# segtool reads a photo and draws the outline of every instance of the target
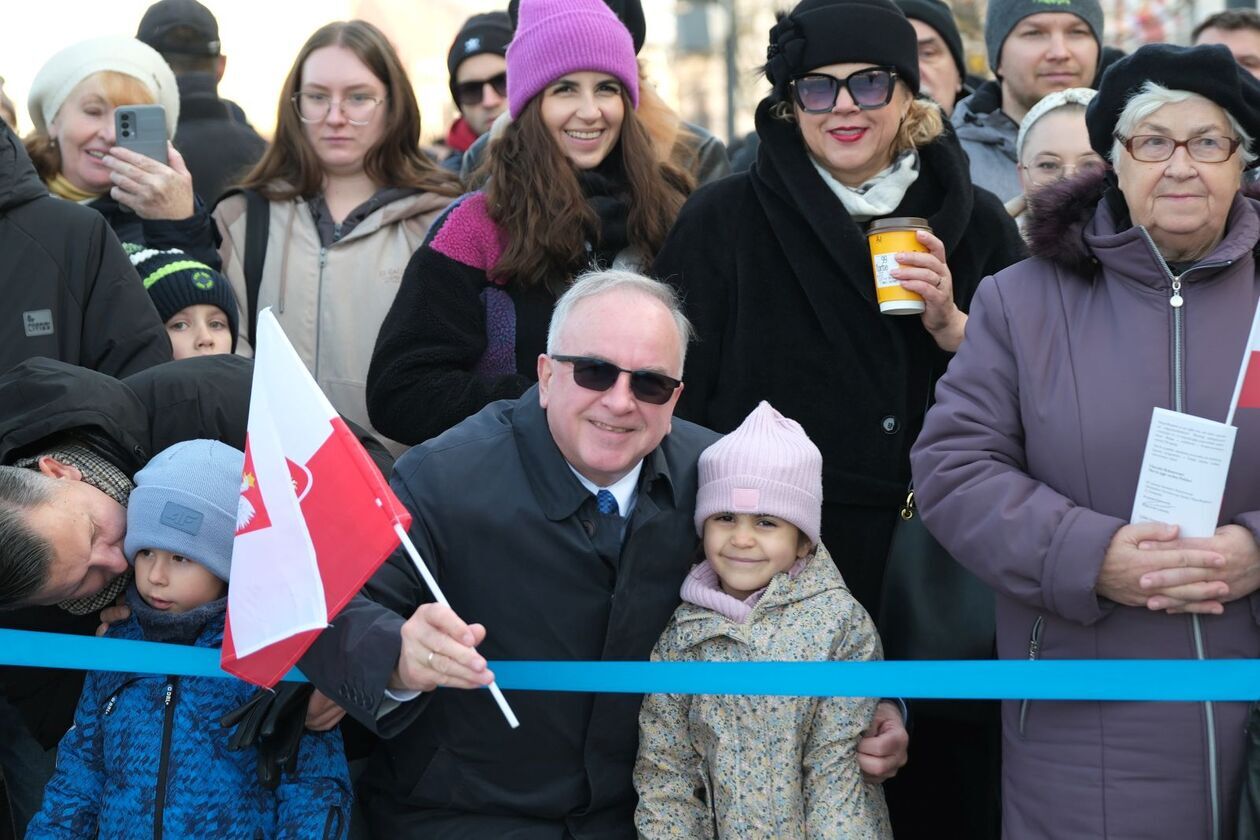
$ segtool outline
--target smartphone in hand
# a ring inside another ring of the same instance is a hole
[[[168,166],[166,118],[164,107],[158,103],[151,105],[133,105],[117,107],[114,112],[116,145],[139,153]]]

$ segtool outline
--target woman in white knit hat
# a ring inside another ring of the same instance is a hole
[[[1017,170],[1023,192],[1006,202],[1005,206],[1023,232],[1028,216],[1028,199],[1043,188],[1079,173],[1097,175],[1107,168],[1107,162],[1091,148],[1085,121],[1085,109],[1097,92],[1088,88],[1070,88],[1049,94],[1039,101],[1028,113],[1021,124],[1017,141]]]
[[[40,69],[33,81],[27,106],[35,129],[24,142],[39,174],[53,195],[86,204],[102,213],[120,239],[160,248],[180,248],[213,267],[219,267],[214,224],[193,191],[191,175],[172,143],[179,115],[179,94],[174,74],[159,53],[131,36],[104,36],[76,43],[54,54]],[[120,106],[157,103],[165,108],[168,165],[115,145],[114,112]]]

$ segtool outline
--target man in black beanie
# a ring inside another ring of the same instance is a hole
[[[239,105],[218,95],[217,87],[225,72],[227,57],[222,53],[217,21],[209,9],[196,0],[160,0],[147,9],[139,25],[136,37],[159,52],[175,73],[180,97],[179,118],[175,141],[192,175],[195,192],[210,205],[257,162],[266,148],[266,143],[248,122]]]
[[[1099,0],[990,0],[986,14],[985,40],[990,66],[997,79],[982,84],[973,95],[958,103],[951,117],[959,138],[970,159],[973,182],[1006,201],[1023,192],[1016,168],[1018,160],[1016,145],[1020,123],[1029,110],[1048,93],[1074,87],[1089,87],[1095,85],[1103,36],[1104,16]]]
[[[942,0],[895,0],[915,29],[917,35],[921,90],[937,102],[947,117],[951,115],[957,102],[972,92],[966,85],[967,74],[962,39],[951,10]]]
[[[458,173],[463,155],[477,139],[488,131],[496,118],[507,109],[505,51],[512,37],[513,27],[505,12],[491,12],[472,16],[463,24],[448,53],[447,62],[452,96],[460,113],[448,132],[446,144],[453,152],[442,164],[447,168]]]

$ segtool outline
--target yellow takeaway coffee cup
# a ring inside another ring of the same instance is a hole
[[[927,253],[928,249],[917,240],[916,232],[920,230],[931,231],[926,219],[915,217],[894,217],[875,220],[868,228],[867,235],[875,282],[876,294],[881,313],[893,315],[907,315],[924,313],[925,305],[921,296],[902,287],[899,280],[890,273],[899,266],[895,256],[898,252],[917,251]]]

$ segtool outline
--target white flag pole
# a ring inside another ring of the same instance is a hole
[[[1250,361],[1254,350],[1260,349],[1260,304],[1258,304],[1256,312],[1253,316],[1253,320],[1242,359],[1239,372],[1225,424],[1232,425]]]
[[[395,531],[420,574],[437,601],[444,606],[451,607],[448,601],[402,525],[395,520],[393,526]],[[519,727],[519,722],[496,683],[492,682],[488,687],[490,692],[510,726],[514,729]]]

